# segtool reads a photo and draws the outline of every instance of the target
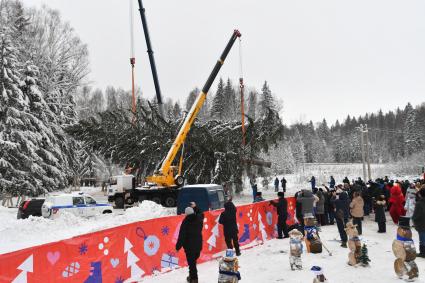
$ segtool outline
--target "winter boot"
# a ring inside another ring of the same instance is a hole
[[[425,245],[421,245],[419,246],[420,250],[420,252],[421,253],[417,254],[417,257],[425,258]]]
[[[342,242],[341,245],[341,247],[346,248],[347,248],[347,242]]]
[[[198,283],[198,279],[197,278],[195,279],[191,279],[190,283]]]

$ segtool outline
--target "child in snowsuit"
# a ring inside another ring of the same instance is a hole
[[[386,222],[385,209],[386,205],[385,196],[381,194],[375,204],[375,222],[379,223],[378,224],[378,233],[386,233]]]

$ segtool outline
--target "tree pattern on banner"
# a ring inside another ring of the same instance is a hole
[[[263,241],[266,241],[267,239],[267,233],[265,229],[265,226],[262,220],[262,217],[260,212],[258,212],[258,216],[259,228],[262,238]]]
[[[17,269],[23,271],[11,282],[14,283],[26,283],[28,282],[27,277],[27,273],[30,272],[32,273],[33,271],[33,255],[29,256]]]
[[[141,278],[144,274],[145,272],[136,264],[139,260],[139,258],[130,250],[134,247],[133,246],[130,241],[126,238],[125,237],[124,249],[124,253],[127,253],[127,268],[131,268],[131,278],[134,279]]]
[[[207,241],[207,242],[209,246],[209,251],[210,251],[214,248],[216,248],[217,242],[217,237],[219,237],[219,218],[218,216],[215,220],[215,224],[216,223],[211,230],[211,235]]]

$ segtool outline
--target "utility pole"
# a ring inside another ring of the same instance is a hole
[[[361,145],[362,157],[363,175],[363,179],[366,183],[366,172],[365,155],[364,137],[364,129],[362,124],[361,123],[359,130],[360,130],[361,140]]]
[[[370,159],[370,155],[369,140],[368,129],[367,124],[365,124],[365,128],[366,142],[366,158],[367,164],[368,176],[368,180],[372,180],[371,175]],[[366,183],[366,180],[365,181]]]

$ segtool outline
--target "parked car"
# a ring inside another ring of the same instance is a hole
[[[195,202],[200,210],[204,212],[205,211],[218,209],[223,208],[226,200],[223,188],[221,185],[211,184],[198,184],[196,185],[189,185],[182,187],[178,195],[177,202],[177,214],[181,214],[184,213],[185,208],[189,206],[191,202]]]
[[[103,204],[97,203],[95,199],[91,195],[84,193],[80,192],[78,193],[64,194],[52,195],[47,197],[41,209],[43,217],[50,218],[54,218],[58,216],[61,211],[66,211],[78,216],[89,217],[101,214],[112,213],[113,209],[110,204]]]
[[[42,215],[41,209],[43,204],[44,204],[45,200],[44,198],[32,198],[34,199],[29,199],[22,202],[19,206],[17,215],[17,219],[25,219],[29,217],[30,216],[36,216],[41,217]]]

